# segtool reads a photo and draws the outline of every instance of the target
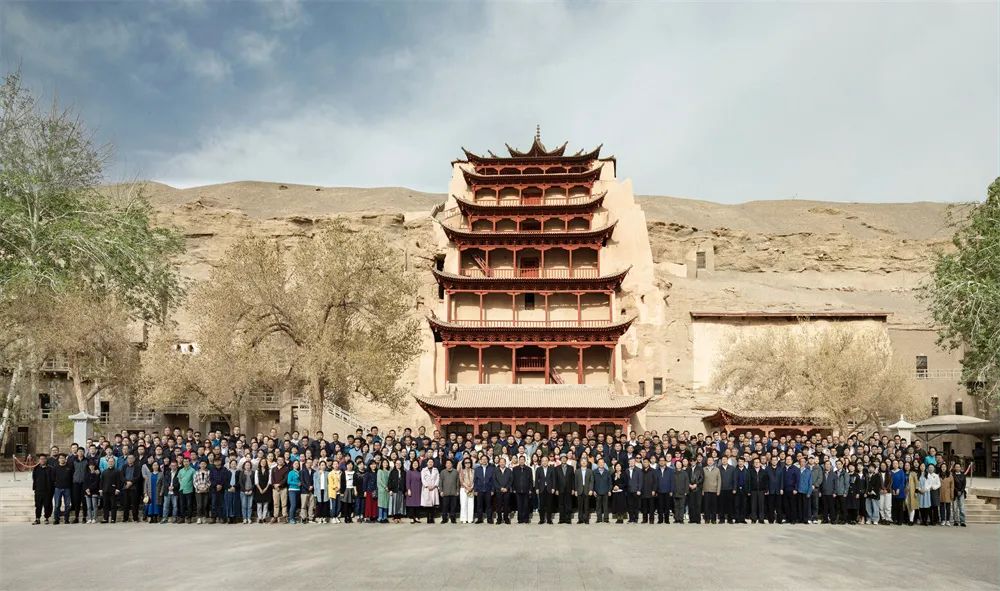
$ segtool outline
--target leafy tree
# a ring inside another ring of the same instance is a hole
[[[824,417],[842,434],[849,432],[848,423],[878,427],[880,419],[905,414],[912,416],[923,413],[922,404],[911,375],[894,360],[891,344],[885,331],[872,328],[857,328],[842,324],[834,324],[827,327],[803,327],[797,330],[770,329],[737,338],[721,357],[712,382],[713,387],[728,394],[737,408],[794,410],[808,416]]]
[[[247,376],[287,391],[306,391],[311,408],[310,430],[320,430],[324,406],[332,403],[347,406],[354,395],[395,408],[400,406],[406,392],[396,384],[400,374],[420,351],[418,320],[411,315],[417,288],[414,277],[404,270],[403,258],[379,233],[369,230],[355,231],[339,220],[284,253],[278,244],[253,236],[236,243],[221,260],[208,280],[192,289],[189,307],[197,321],[196,339],[201,347],[200,359],[188,359],[192,379],[186,390],[211,398],[217,408],[238,408],[229,402],[257,386],[237,377],[238,385],[212,384],[216,377],[249,370]]]
[[[74,113],[55,104],[44,109],[22,84],[19,71],[7,75],[0,89],[0,325],[6,332],[0,336],[0,372],[9,374],[0,424],[0,442],[6,437],[11,410],[17,405],[23,383],[36,384],[35,375],[45,358],[49,344],[42,344],[40,335],[57,333],[77,321],[60,313],[37,313],[32,308],[71,300],[83,306],[79,310],[101,310],[114,301],[115,313],[104,320],[162,321],[183,293],[172,257],[182,250],[182,237],[169,229],[152,227],[152,210],[139,182],[102,187],[104,167],[111,153],[110,147],[95,144],[84,124]],[[98,375],[81,364],[78,373],[83,380]],[[70,324],[46,325],[53,319]],[[105,368],[123,369],[110,362]],[[66,347],[76,351],[79,341]],[[115,326],[113,332],[122,331],[125,326]]]
[[[938,253],[936,263],[929,282],[921,292],[939,329],[939,343],[951,349],[963,348],[963,383],[973,383],[978,386],[974,392],[986,405],[995,408],[1000,400],[1000,177],[988,187],[986,201],[973,207],[953,237],[954,251]]]

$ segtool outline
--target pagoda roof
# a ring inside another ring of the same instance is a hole
[[[531,150],[527,153],[516,151],[508,145],[507,149],[511,156],[500,156],[490,152],[485,156],[474,153],[462,147],[466,161],[475,165],[499,165],[516,163],[520,162],[536,164],[546,162],[573,163],[583,163],[596,160],[600,157],[601,145],[588,152],[581,150],[574,154],[568,155],[564,154],[565,144],[550,153],[540,153],[537,149],[533,155]],[[533,143],[532,149],[536,148]]]
[[[445,272],[436,269],[432,270],[438,283],[449,289],[520,289],[533,291],[586,289],[600,289],[617,290],[632,266],[625,269],[617,273],[608,275],[589,277],[551,277],[527,276],[515,277],[512,272],[510,275],[480,276],[469,276]]]
[[[564,142],[561,146],[557,147],[552,150],[548,150],[540,140],[540,135],[536,133],[531,146],[527,152],[522,152],[512,147],[508,144],[505,145],[511,157],[527,157],[550,156],[563,156],[568,142]]]
[[[467,245],[495,245],[499,246],[523,244],[527,245],[538,244],[604,244],[611,236],[617,224],[617,221],[600,228],[583,231],[486,231],[476,231],[458,228],[439,222],[449,239],[454,242]]]
[[[815,426],[822,427],[829,424],[829,420],[824,417],[793,410],[747,410],[735,411],[719,408],[716,412],[702,419],[711,426]]]
[[[496,185],[500,184],[507,185],[545,184],[549,185],[569,183],[591,183],[599,179],[604,162],[602,162],[597,166],[584,172],[539,174],[507,174],[487,175],[463,169],[463,175],[467,184],[472,185]]]
[[[612,387],[580,384],[552,384],[544,385],[514,384],[472,384],[466,385],[452,384],[447,394],[440,396],[414,396],[418,403],[424,408],[447,409],[499,408],[512,409],[577,409],[628,410],[635,412],[642,409],[649,401],[650,397],[616,395]]]
[[[432,315],[427,318],[432,331],[443,341],[457,344],[468,343],[477,343],[514,344],[550,342],[559,343],[614,345],[629,328],[634,321],[634,317],[621,321],[516,321],[446,321]]]
[[[533,213],[552,210],[551,211],[560,213],[583,212],[601,206],[606,195],[606,190],[583,198],[556,199],[545,202],[545,198],[540,198],[538,203],[505,203],[501,200],[498,204],[490,205],[469,200],[465,198],[453,195],[460,209],[465,213],[473,213],[491,215],[510,214],[529,210]]]

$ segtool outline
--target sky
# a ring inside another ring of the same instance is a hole
[[[77,109],[100,140],[116,147],[108,179],[149,178],[181,188],[242,179],[337,186],[402,186],[429,192],[445,192],[460,149],[502,151],[505,142],[526,150],[538,124],[545,144],[568,142],[572,150],[603,144],[602,154],[617,156],[619,179],[631,178],[637,194],[673,195],[727,203],[788,198],[878,202],[979,200],[1000,172],[1000,3],[920,3],[418,2],[232,2],[191,0],[170,2],[0,2],[0,62],[6,72],[18,68],[33,92]]]

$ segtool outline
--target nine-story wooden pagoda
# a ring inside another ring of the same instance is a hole
[[[444,264],[434,272],[443,296],[442,313],[428,318],[438,349],[436,395],[417,396],[418,403],[444,431],[512,431],[529,427],[546,434],[551,428],[563,433],[590,429],[607,432],[627,427],[633,415],[644,407],[648,399],[619,395],[616,348],[634,319],[615,316],[615,298],[629,269],[602,267],[602,251],[612,239],[617,222],[604,205],[605,193],[594,189],[601,181],[614,182],[614,158],[600,158],[600,149],[566,155],[566,143],[553,150],[546,149],[537,132],[531,146],[525,153],[507,145],[509,156],[481,156],[464,149],[465,159],[452,162],[456,172],[449,205],[437,218],[449,242]]]

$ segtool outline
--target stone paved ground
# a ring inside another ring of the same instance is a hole
[[[1000,587],[1000,526],[984,525],[956,528],[797,525],[791,526],[632,525],[509,526],[437,525],[176,525],[152,526],[143,524],[38,526],[10,524],[0,526],[0,589],[186,589],[358,589],[484,589],[602,589],[837,589],[980,590]]]

